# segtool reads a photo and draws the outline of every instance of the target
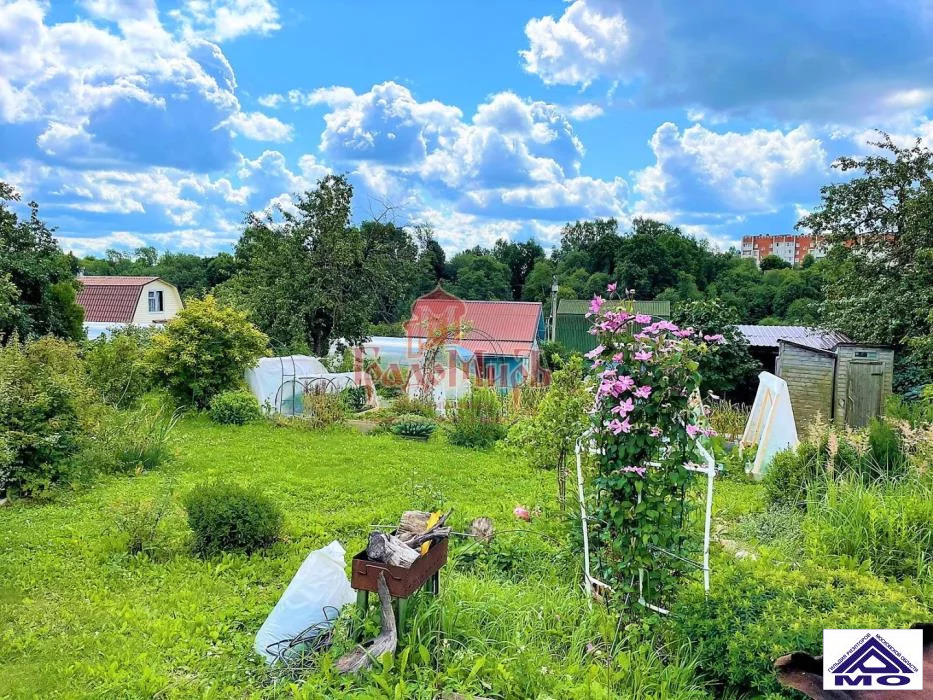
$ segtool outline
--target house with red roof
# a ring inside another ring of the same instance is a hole
[[[523,383],[529,377],[534,377],[538,370],[538,344],[546,339],[542,303],[536,302],[462,300],[439,287],[419,298],[413,303],[411,319],[405,324],[406,334],[412,347],[422,348],[427,340],[436,336],[440,328],[455,326],[463,330],[448,342],[470,368],[470,373],[498,386],[509,387]]]
[[[83,307],[85,324],[107,324],[120,325],[124,324],[145,325],[164,323],[173,318],[184,306],[175,286],[158,277],[150,276],[79,276],[78,280],[82,285],[76,300]]]

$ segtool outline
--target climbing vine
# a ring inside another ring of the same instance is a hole
[[[697,434],[713,432],[697,424],[691,398],[699,383],[698,358],[719,336],[696,337],[692,328],[681,329],[667,320],[654,321],[650,316],[632,313],[630,304],[614,297],[615,285],[608,286],[609,300],[596,296],[589,307],[593,325],[590,332],[597,336],[600,344],[586,356],[593,364],[593,389],[595,399],[591,414],[595,440],[598,447],[596,485],[597,502],[593,518],[594,543],[599,547],[600,575],[628,600],[637,599],[639,569],[646,571],[646,587],[657,600],[664,600],[684,571],[685,563],[675,557],[659,556],[663,551],[683,555],[690,507],[686,492],[693,475],[685,466],[693,464]]]

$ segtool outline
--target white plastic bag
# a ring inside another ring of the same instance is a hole
[[[355,595],[345,572],[345,550],[336,539],[325,547],[311,552],[301,566],[256,635],[254,649],[271,664],[277,656],[267,650],[270,645],[294,637],[312,625],[325,621],[325,608],[332,607],[339,610],[345,605],[355,600]]]

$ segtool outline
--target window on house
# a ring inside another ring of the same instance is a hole
[[[149,312],[160,312],[164,310],[163,291],[148,291],[148,298]]]

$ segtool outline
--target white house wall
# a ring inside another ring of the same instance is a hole
[[[173,318],[183,307],[180,295],[175,287],[161,280],[156,280],[143,286],[136,308],[133,321],[138,324],[164,322]],[[150,291],[163,291],[163,311],[149,313],[148,296]]]

